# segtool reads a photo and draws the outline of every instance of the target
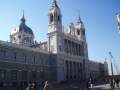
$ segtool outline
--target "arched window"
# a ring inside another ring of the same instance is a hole
[[[21,36],[21,35],[19,35],[18,37],[20,40]]]
[[[17,40],[15,39],[17,38],[13,37],[14,40]]]
[[[17,56],[16,58],[17,54],[18,53],[14,52],[14,58],[15,62],[16,60]]]
[[[62,17],[58,16],[58,21],[60,22],[61,19],[60,18]]]
[[[80,31],[81,30],[77,29],[77,35],[80,35]]]
[[[50,18],[50,22],[53,22],[53,15],[51,13]]]
[[[85,35],[85,30],[83,30],[82,33],[82,35]]]

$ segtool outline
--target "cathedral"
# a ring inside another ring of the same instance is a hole
[[[46,80],[49,80],[53,82],[60,82],[65,81],[69,82],[74,81],[82,81],[89,78],[91,76],[93,76],[93,78],[96,78],[100,76],[108,75],[108,67],[107,62],[102,63],[89,60],[88,53],[88,46],[86,38],[85,27],[83,22],[80,17],[79,15],[77,19],[76,18],[76,23],[70,23],[66,30],[64,32],[62,21],[62,14],[59,5],[58,5],[56,0],[53,0],[52,5],[49,10],[48,13],[48,30],[47,35],[48,39],[44,42],[38,43],[34,40],[34,33],[31,28],[26,25],[26,20],[23,12],[23,15],[20,21],[20,25],[11,31],[10,36],[10,41],[8,42],[4,41],[0,41],[0,86],[4,85],[18,85],[27,83],[31,81],[35,81],[36,83],[40,83]]]

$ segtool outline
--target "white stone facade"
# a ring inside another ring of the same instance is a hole
[[[58,75],[58,81],[67,80],[79,80],[86,77],[84,77],[85,69],[85,62],[88,61],[88,52],[86,38],[85,34],[85,30],[84,25],[79,16],[77,22],[75,27],[73,23],[70,23],[66,31],[66,33],[61,29],[63,29],[61,12],[59,6],[57,4],[56,0],[55,0],[52,5],[52,8],[50,8],[49,13],[49,17],[48,34],[48,51],[52,53],[57,54],[57,61],[58,71],[57,69]]]
[[[58,81],[69,80],[67,81],[80,80],[88,79],[92,73],[93,75],[93,77],[96,78],[101,75],[108,75],[108,68],[107,63],[104,64],[96,62],[90,61],[88,57],[88,47],[86,39],[85,28],[84,24],[79,16],[77,21],[74,26],[74,24],[72,23],[69,24],[66,31],[63,30],[61,11],[58,5],[57,4],[56,0],[54,0],[53,5],[52,3],[52,8],[50,8],[49,13],[49,17],[48,34],[48,51],[57,55],[57,67],[58,67],[57,71]]]
[[[66,31],[63,30],[62,20],[62,16],[61,11],[58,5],[57,4],[56,0],[54,0],[50,9],[48,13],[48,34],[47,32],[48,37],[48,41],[46,41],[42,43],[37,43],[34,39],[34,35],[31,29],[27,26],[26,27],[24,15],[22,17],[20,26],[10,33],[10,42],[4,42],[0,41],[0,53],[4,56],[0,56],[0,64],[7,61],[8,65],[10,62],[11,70],[16,68],[17,71],[25,70],[25,71],[30,72],[34,71],[36,75],[42,75],[42,77],[37,76],[36,77],[35,79],[31,78],[25,81],[27,82],[31,80],[40,80],[38,79],[45,80],[47,79],[59,82],[64,81],[81,81],[89,78],[91,73],[92,73],[96,76],[100,75],[102,71],[108,72],[107,71],[107,66],[106,62],[105,65],[100,63],[100,68],[98,63],[94,62],[94,63],[89,60],[88,55],[88,47],[86,39],[85,31],[85,27],[79,16],[75,24],[71,23],[69,25]],[[0,70],[4,69],[5,71],[10,68],[6,66],[7,67],[0,67]],[[6,55],[9,51],[11,54],[7,56]],[[8,52],[5,51],[8,46]],[[12,67],[12,65],[16,65],[16,67]],[[30,76],[33,73],[29,73]],[[17,80],[21,82],[21,79]],[[7,59],[6,58],[6,57],[11,57]],[[49,74],[49,77],[46,76]],[[10,49],[12,48],[13,50]]]

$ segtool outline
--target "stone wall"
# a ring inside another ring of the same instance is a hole
[[[9,84],[10,85],[13,83],[21,84],[19,83],[23,82],[27,82],[34,81],[40,83],[46,80],[56,81],[56,55],[54,55],[46,53],[40,52],[30,49],[29,50],[24,48],[18,48],[4,44],[0,44],[0,83],[3,83],[7,85]]]

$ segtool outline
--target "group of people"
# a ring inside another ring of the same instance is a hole
[[[53,89],[49,81],[45,81],[44,84],[44,89],[42,90],[53,90]],[[29,83],[26,89],[27,90],[36,90],[36,85],[33,81],[32,83]]]
[[[119,87],[120,80],[117,78],[113,78],[109,80],[110,86],[112,90],[115,88],[115,85],[118,89]],[[44,86],[43,90],[53,90],[52,86],[49,81],[45,81],[44,84],[44,85],[43,88]],[[32,83],[29,83],[27,88],[25,89],[28,90],[36,90],[36,85],[33,81]],[[91,77],[87,83],[87,90],[92,90],[93,86],[93,79],[92,81]],[[107,83],[108,83],[108,82],[107,81]]]
[[[87,82],[86,84],[88,84],[86,86],[87,90],[92,90],[93,86],[93,81],[91,77]]]
[[[116,87],[119,88],[120,86],[119,87],[120,83],[120,79],[118,78],[111,78],[113,79],[108,79],[110,80],[105,81],[107,85],[109,83],[112,90],[113,89]],[[91,90],[93,87],[93,80],[90,78],[87,82],[87,86],[86,86],[88,90]],[[109,81],[110,82],[108,82],[108,81]]]
[[[117,78],[114,79],[114,78],[110,80],[110,85],[112,90],[113,89],[115,88],[115,84],[117,88],[119,88],[119,84],[120,80]]]
[[[26,90],[35,90],[36,86],[34,82],[31,82],[31,84],[30,82],[26,88]]]

